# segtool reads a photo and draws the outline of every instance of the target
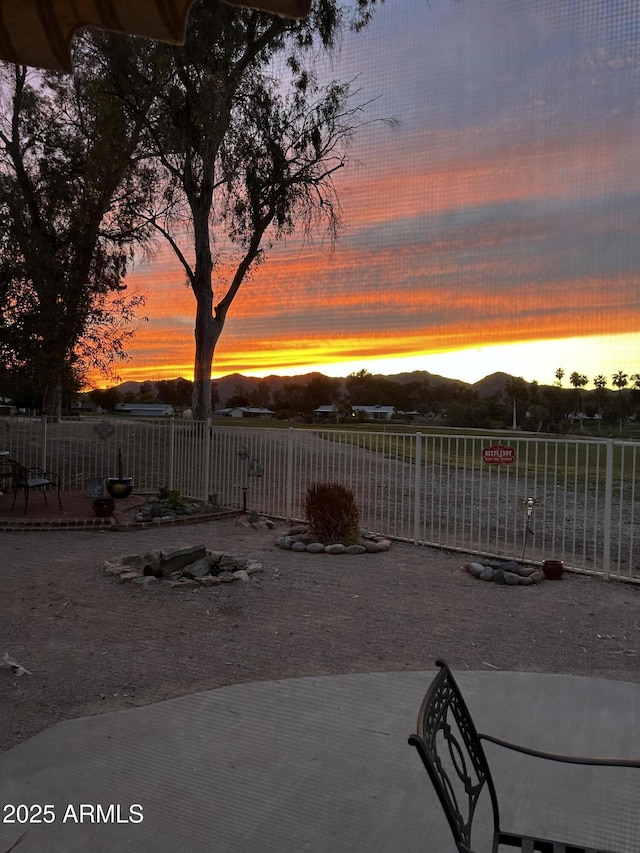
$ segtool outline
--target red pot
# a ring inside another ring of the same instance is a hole
[[[562,578],[564,568],[564,564],[562,560],[545,560],[542,565],[543,572],[546,578],[552,580],[558,580]]]

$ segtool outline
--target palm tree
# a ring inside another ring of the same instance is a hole
[[[573,371],[570,377],[570,382],[576,390],[575,411],[575,416],[579,419],[581,431],[584,430],[583,419],[582,404],[581,406],[582,398],[581,389],[588,383],[588,379],[586,375]]]
[[[598,425],[599,431],[601,430],[602,412],[602,405],[604,393],[607,383],[607,379],[602,375],[600,374],[593,378],[593,384],[596,389],[596,395],[598,410]]]
[[[622,390],[628,383],[628,375],[621,370],[612,376],[612,381],[615,387],[619,389],[620,413],[620,433],[622,433],[623,425],[623,403]]]
[[[631,388],[633,404],[633,412],[637,417],[638,411],[638,399],[640,395],[640,373],[635,373],[630,376],[631,383]]]
[[[515,430],[519,428],[518,421],[518,409],[520,409],[522,416],[524,416],[527,403],[531,395],[531,391],[528,383],[521,377],[511,377],[506,383],[504,389],[505,396],[512,401],[513,409],[513,417],[512,428]]]
[[[555,383],[558,387],[562,387],[562,381],[565,374],[565,373],[564,369],[560,367],[555,371],[556,383]]]

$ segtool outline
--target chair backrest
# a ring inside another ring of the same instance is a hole
[[[14,483],[14,487],[23,487],[27,482],[29,478],[29,473],[27,468],[14,460],[10,461]]]
[[[409,737],[409,743],[416,747],[438,795],[460,853],[471,853],[471,834],[474,815],[479,798],[486,783],[493,811],[494,831],[499,829],[499,814],[496,793],[484,750],[469,711],[446,661],[436,660],[439,671],[426,694],[418,713],[417,734]]]

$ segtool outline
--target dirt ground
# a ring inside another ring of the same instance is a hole
[[[507,587],[475,580],[461,568],[468,557],[396,542],[387,553],[351,556],[314,555],[283,551],[274,546],[274,536],[287,530],[283,523],[271,532],[240,528],[233,519],[183,527],[125,532],[71,531],[0,533],[0,658],[7,653],[32,673],[18,677],[5,667],[0,668],[0,751],[8,748],[61,720],[154,702],[234,683],[312,675],[394,670],[431,670],[436,657],[445,657],[455,669],[496,669],[593,675],[640,683],[640,587],[571,574],[530,587]],[[246,582],[189,590],[121,585],[102,574],[103,560],[155,548],[196,544],[256,558],[265,570]]]

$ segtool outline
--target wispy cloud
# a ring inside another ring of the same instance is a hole
[[[244,287],[233,307],[216,356],[216,369],[250,370],[268,366],[285,370],[297,365],[439,351],[497,343],[640,331],[640,171],[637,166],[640,131],[640,41],[634,7],[597,0],[487,0],[481,3],[412,2],[383,5],[371,28],[346,45],[332,72],[357,78],[363,97],[381,96],[370,108],[370,116],[396,115],[400,125],[370,124],[356,140],[354,165],[339,178],[346,228],[334,254],[319,239],[303,247],[295,239],[272,250],[268,261]],[[151,269],[137,269],[130,281],[147,292],[150,321],[138,332],[131,366],[188,365],[192,359],[194,302],[180,267],[162,252]]]

